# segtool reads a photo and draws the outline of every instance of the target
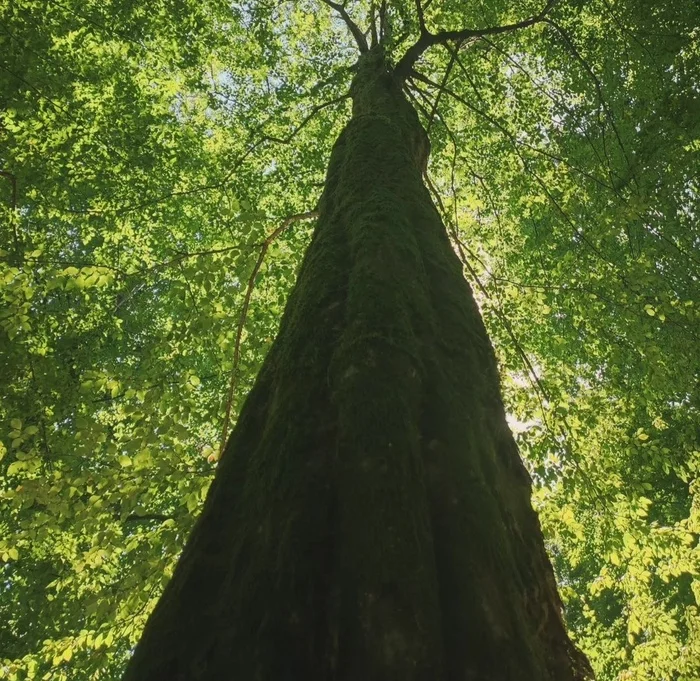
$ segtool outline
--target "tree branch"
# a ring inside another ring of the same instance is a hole
[[[308,115],[285,137],[278,137],[271,135],[262,135],[254,141],[252,135],[247,149],[242,153],[233,162],[228,172],[218,181],[197,186],[190,189],[178,190],[166,193],[154,198],[130,204],[119,208],[95,210],[91,209],[79,210],[67,210],[66,212],[73,214],[84,214],[99,215],[112,214],[122,216],[142,209],[149,206],[158,204],[173,198],[194,195],[199,193],[223,189],[229,184],[231,179],[246,160],[250,156],[263,144],[270,142],[281,144],[289,144],[300,131],[322,110],[349,98],[350,94],[346,93],[333,99],[313,107]],[[261,127],[267,124],[273,119],[272,115]]]
[[[360,52],[361,53],[369,52],[369,47],[366,38],[355,22],[351,19],[344,6],[344,4],[337,3],[332,0],[320,0],[325,4],[335,10],[342,18],[354,38]]]
[[[281,144],[289,144],[294,138],[315,116],[318,112],[326,108],[334,105],[350,97],[348,92],[333,99],[315,106],[311,110],[297,126],[285,137],[278,137],[270,135],[265,135],[259,139],[261,141],[269,141]]]
[[[492,303],[492,309],[510,337],[516,351],[526,368],[526,374],[532,386],[539,403],[543,424],[557,448],[561,447],[566,456],[562,457],[573,462],[574,466],[581,475],[584,481],[594,493],[599,500],[604,501],[599,489],[581,466],[577,456],[573,451],[569,443],[573,438],[565,416],[562,423],[557,423],[559,430],[564,436],[564,442],[560,445],[559,441],[547,418],[547,404],[549,400],[548,394],[530,359],[501,308],[500,302],[492,297],[465,255],[465,249],[472,257],[476,257],[459,237],[456,210],[454,221],[449,216],[436,187],[425,172],[426,185],[433,196],[440,213],[456,248],[458,258],[486,299]]]
[[[628,168],[632,175],[632,181],[637,184],[636,178],[620,134],[609,106],[603,94],[603,86],[590,65],[583,57],[576,47],[573,41],[566,31],[560,24],[549,18],[542,18],[546,23],[556,30],[571,53],[581,65],[593,82],[598,98],[613,131],[616,140]]]
[[[154,521],[157,522],[164,522],[167,520],[173,519],[173,516],[160,514],[132,514],[123,519],[123,523],[144,522]]]
[[[418,19],[421,37],[428,33],[426,26],[424,13],[424,9],[422,5],[421,0],[415,0],[416,11]]]
[[[616,191],[613,185],[607,183],[596,176],[572,164],[568,160],[549,151],[535,146],[518,138],[504,128],[502,124],[492,118],[484,111],[462,100],[463,104],[479,115],[485,118],[510,140],[514,146],[520,146],[562,165],[599,186],[611,192],[619,199],[624,201],[623,197]],[[446,44],[446,49],[450,52],[463,74],[482,101],[483,101],[467,70],[458,55],[458,47],[452,47]],[[413,69],[411,75],[434,88],[439,88],[439,95],[446,90],[448,95],[457,96],[451,91],[447,90],[445,80],[440,84],[435,83]],[[509,58],[510,62],[523,71],[537,87],[537,84],[527,71],[523,70],[519,63]],[[566,113],[570,114],[572,110],[565,108]],[[553,103],[558,103],[557,98],[552,98]],[[603,163],[602,158],[596,154],[599,161]],[[485,42],[494,45],[489,40]],[[587,138],[592,147],[592,142]],[[502,54],[507,55],[499,49]]]
[[[225,449],[228,433],[232,404],[235,391],[240,359],[241,340],[256,279],[268,249],[274,240],[294,222],[316,218],[318,214],[316,210],[289,216],[267,237],[263,243],[252,272],[249,278],[237,327],[232,367],[221,441],[219,453],[219,459]]]
[[[529,145],[523,145],[519,143],[516,136],[506,128],[496,119],[447,87],[441,87],[444,92],[465,106],[476,114],[481,116],[504,135],[513,144],[513,149],[517,155],[525,171],[534,179],[550,202],[561,215],[572,231],[575,240],[584,243],[601,261],[606,263],[624,285],[628,287],[628,281],[625,275],[621,272],[619,267],[602,253],[599,248],[586,237],[582,230],[578,229],[572,219],[564,210],[552,194],[549,188],[542,178],[531,168],[529,162],[520,151],[519,147],[524,146],[538,152],[536,148]],[[411,76],[434,88],[441,88],[438,84],[417,71],[411,70]],[[458,57],[456,62],[461,65]]]
[[[430,132],[431,125],[438,108],[444,87],[446,86],[452,69],[454,65],[460,45],[458,44],[454,50],[450,50],[451,54],[450,60],[446,69],[438,92],[432,106],[427,126],[426,132]]]
[[[515,23],[478,29],[445,30],[434,33],[429,32],[425,27],[422,9],[419,0],[415,0],[419,11],[418,17],[421,24],[421,34],[419,38],[406,52],[396,65],[395,72],[399,78],[404,79],[410,72],[414,64],[427,49],[433,45],[446,43],[450,41],[469,41],[488,35],[495,35],[510,32],[529,27],[544,20],[546,16],[559,0],[549,0],[541,11],[536,15]]]

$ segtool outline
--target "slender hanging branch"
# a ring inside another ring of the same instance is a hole
[[[486,299],[495,303],[492,309],[510,337],[516,351],[526,368],[526,372],[539,402],[544,427],[557,444],[559,443],[555,430],[551,427],[547,417],[545,402],[549,402],[549,395],[536,371],[532,363],[497,301],[492,297],[467,258],[465,251],[472,257],[477,257],[460,239],[457,231],[458,223],[456,205],[454,220],[450,217],[436,187],[426,172],[424,176],[427,186],[433,197],[446,226],[450,237],[456,247],[457,256]],[[594,494],[597,500],[605,505],[605,501],[598,487],[591,479],[587,472],[583,469],[577,456],[572,449],[570,442],[573,438],[565,416],[561,422],[554,423],[564,438],[564,442],[560,444],[566,455],[565,460],[572,462],[586,484]]]
[[[523,147],[538,155],[543,156],[564,166],[579,175],[593,182],[600,187],[611,192],[621,201],[628,203],[615,189],[615,187],[607,183],[596,176],[572,164],[567,160],[550,152],[518,139],[500,123],[486,112],[463,100],[462,103],[476,113],[486,119],[504,135],[508,138],[514,146]],[[438,97],[444,92],[454,97],[458,96],[448,89],[444,80],[439,84],[432,81],[419,72],[413,69],[410,76],[438,90]],[[472,86],[472,89],[476,90],[467,70],[458,55],[459,46],[452,48],[448,43],[445,48],[450,52],[456,63]],[[518,66],[518,62],[511,62]],[[439,112],[435,111],[439,117]]]
[[[511,141],[513,148],[526,172],[535,180],[549,201],[570,228],[576,242],[585,245],[599,260],[607,265],[624,287],[630,290],[630,283],[627,277],[584,233],[576,227],[571,217],[564,209],[559,202],[553,195],[549,186],[532,168],[528,160],[519,150],[519,146],[525,146],[533,151],[540,153],[536,148],[529,145],[521,145],[512,133],[505,128],[500,122],[449,89],[443,86],[444,92],[463,104],[468,108],[485,119]],[[411,76],[434,88],[440,88],[440,85],[434,82],[419,72],[413,70]],[[457,56],[456,62],[460,67],[464,68]],[[420,91],[414,83],[415,91]]]
[[[223,453],[226,444],[231,411],[238,373],[242,335],[256,279],[269,247],[279,235],[295,222],[316,218],[318,214],[316,210],[288,216],[263,242],[257,259],[252,272],[249,278],[237,327],[232,367],[221,441],[219,452],[219,459]]]
[[[519,147],[524,146],[539,153],[535,147],[520,144],[514,134],[508,130],[496,119],[447,87],[443,85],[442,90],[457,101],[461,103],[476,114],[482,117],[503,134],[513,144],[513,149],[517,155],[525,171],[535,180],[549,200],[570,227],[573,235],[588,247],[601,261],[606,263],[616,274],[619,280],[627,287],[629,283],[627,278],[613,262],[603,254],[599,248],[578,229],[571,218],[552,194],[547,184],[530,166],[528,161],[521,152]],[[412,70],[410,76],[434,88],[441,88],[438,84],[419,72]],[[457,64],[462,66],[458,56]]]
[[[511,24],[481,28],[482,29],[443,30],[433,34],[426,28],[424,19],[423,8],[418,0],[416,0],[419,22],[421,26],[421,34],[419,38],[406,52],[396,65],[395,72],[399,78],[404,79],[410,72],[413,66],[423,53],[430,47],[437,44],[442,44],[452,41],[472,41],[487,35],[493,35],[510,32],[528,27],[544,21],[546,16],[559,0],[549,0],[544,7],[538,14],[518,22]]]
[[[455,50],[450,50],[451,54],[450,60],[446,69],[439,89],[431,109],[426,131],[429,133],[436,113],[439,105],[443,90],[447,83],[452,69],[455,63],[458,51],[462,43],[458,43]]]
[[[170,515],[151,513],[148,514],[131,514],[122,520],[124,524],[128,523],[149,522],[162,522],[173,519],[175,518]]]
[[[447,228],[449,235],[457,249],[457,255],[486,299],[493,302],[493,299],[465,254],[465,250],[473,259],[480,260],[458,236],[458,214],[456,202],[456,192],[454,184],[454,163],[457,155],[453,157],[452,180],[452,193],[455,198],[454,217],[450,217],[438,190],[427,172],[424,172],[425,183],[432,195]],[[549,396],[540,379],[533,365],[514,332],[507,318],[503,313],[498,303],[493,308],[499,320],[510,337],[518,354],[521,358],[526,368],[531,382],[539,400],[544,422],[548,429],[544,401],[549,401]],[[447,130],[452,142],[456,154],[457,150],[457,141],[438,111],[437,113]],[[431,118],[438,108],[433,104]],[[425,96],[417,87],[418,94]],[[455,50],[452,57],[457,57]],[[443,87],[446,77],[443,81]]]
[[[358,26],[350,17],[345,8],[344,4],[337,3],[332,0],[322,0],[323,3],[329,6],[339,14],[353,36],[360,52],[364,53],[369,51],[369,47],[365,36]]]
[[[566,46],[572,54],[579,62],[593,82],[598,98],[613,131],[615,138],[631,174],[631,179],[636,185],[637,182],[631,162],[609,106],[603,94],[603,86],[590,65],[579,52],[570,36],[562,26],[550,18],[542,18],[545,22],[557,31]]]
[[[320,111],[343,101],[350,97],[349,93],[345,93],[333,99],[322,103],[313,107],[310,111],[292,131],[284,137],[278,137],[270,135],[266,135],[261,138],[261,141],[268,141],[283,144],[288,144],[293,141],[295,137],[316,115]]]

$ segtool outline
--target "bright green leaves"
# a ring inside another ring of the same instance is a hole
[[[4,105],[0,130],[0,169],[16,178],[16,207],[10,179],[0,176],[0,560],[6,585],[0,600],[2,671],[10,678],[115,679],[168,575],[207,490],[216,463],[238,321],[247,282],[263,241],[286,216],[315,207],[331,145],[348,110],[347,88],[356,54],[343,23],[323,3],[179,3],[176,9],[156,2],[150,11],[108,3],[45,3],[23,0],[0,9],[0,84]],[[697,445],[698,295],[697,241],[698,83],[697,7],[624,0],[576,8],[558,2],[552,15],[556,24],[464,43],[445,83],[460,99],[415,80],[407,82],[432,139],[430,175],[464,248],[471,278],[501,362],[507,406],[522,427],[518,437],[538,487],[535,498],[563,587],[568,623],[603,679],[697,678],[700,641],[697,537],[700,532],[700,453]],[[310,224],[297,222],[274,241],[259,272],[246,319],[232,411],[234,418],[272,339],[310,233]],[[539,11],[543,3],[434,1],[425,16],[432,30],[501,24]],[[388,2],[396,58],[418,32],[414,2]],[[417,69],[440,84],[452,55],[441,46],[425,53]],[[347,3],[360,24],[369,16],[370,2]]]
[[[15,547],[7,547],[6,542],[0,542],[0,558],[5,562],[12,560],[19,560],[19,550]]]
[[[75,267],[68,267],[57,273],[57,276],[51,280],[50,287],[61,286],[66,290],[89,288],[95,286],[100,287],[110,285],[114,280],[114,274],[108,267],[84,267],[79,269]]]

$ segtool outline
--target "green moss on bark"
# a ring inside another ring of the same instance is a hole
[[[274,344],[241,413],[200,518],[173,577],[148,624],[124,681],[467,681],[571,681],[584,678],[587,665],[568,640],[560,616],[560,605],[536,516],[530,507],[530,484],[505,421],[495,360],[481,317],[421,176],[428,154],[428,139],[379,50],[362,57],[352,88],[353,116],[333,148],[316,230]]]

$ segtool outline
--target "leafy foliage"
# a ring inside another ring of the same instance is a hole
[[[309,222],[294,221],[266,244],[287,217],[315,209],[331,144],[345,119],[356,46],[339,13],[317,0],[288,3],[157,0],[151,3],[16,0],[0,10],[0,231],[0,392],[0,572],[4,586],[0,604],[0,668],[9,679],[115,679],[168,577],[215,469],[232,372],[235,379],[231,411],[234,418],[268,348],[310,233]],[[406,86],[432,140],[427,178],[476,293],[501,361],[506,401],[537,488],[535,497],[560,582],[569,627],[603,679],[694,679],[700,675],[700,529],[698,401],[698,168],[700,147],[700,11],[695,5],[637,0],[561,1],[532,27],[432,46],[415,64]],[[537,2],[423,2],[425,24],[430,31],[514,24],[543,10]],[[416,3],[396,0],[385,5],[391,54],[397,60],[421,34]],[[380,4],[355,0],[345,8],[362,29],[376,22]],[[248,284],[264,245],[266,252],[243,317]]]

